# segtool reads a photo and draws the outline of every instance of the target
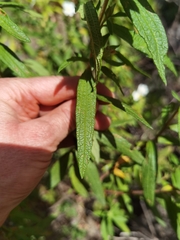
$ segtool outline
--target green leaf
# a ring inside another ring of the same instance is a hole
[[[180,143],[180,106],[178,109],[178,123],[177,125],[178,129],[178,133],[179,141]]]
[[[101,71],[109,78],[113,80],[121,92],[122,93],[123,93],[121,87],[119,83],[119,80],[112,70],[106,67],[107,66],[102,66]]]
[[[141,122],[146,126],[152,129],[152,128],[149,124],[142,116],[142,115],[139,114],[128,105],[124,103],[122,103],[117,99],[111,97],[103,96],[98,94],[97,97],[97,99],[107,103],[109,103],[114,104],[112,105],[124,111],[128,114],[132,116],[134,118]]]
[[[105,217],[103,217],[101,223],[101,227],[100,225],[101,232],[103,239],[104,240],[109,240],[109,234],[107,226],[107,218]]]
[[[25,59],[25,65],[31,69],[35,74],[36,72],[36,77],[37,75],[40,76],[50,76],[50,72],[46,69],[48,68],[46,68],[37,61],[31,59],[27,59],[26,61]]]
[[[6,13],[6,12],[1,9],[0,10],[0,26],[3,28],[9,33],[18,39],[25,42],[30,42],[30,40],[20,28],[10,19]]]
[[[179,165],[171,175],[172,183],[175,188],[180,189],[180,168]]]
[[[69,170],[69,174],[71,181],[72,184],[76,192],[80,194],[80,195],[84,197],[88,197],[88,193],[86,189],[81,181],[81,179],[77,176],[75,171],[75,167],[72,165]]]
[[[144,75],[148,77],[149,77],[149,75],[137,67],[136,67],[125,57],[119,52],[116,52],[116,57],[117,55],[119,59],[123,61],[123,63],[127,65],[128,66],[129,66],[136,71],[139,72]]]
[[[92,79],[92,77],[90,69],[86,69],[85,71],[80,78],[78,85],[77,92],[76,118],[77,144],[77,157],[79,165],[81,178],[82,177],[83,177],[89,161],[92,149],[93,142],[94,128],[94,122],[96,110],[96,85]]]
[[[164,58],[167,52],[168,48],[168,46],[166,34],[161,22],[157,14],[155,14],[148,2],[145,0],[134,0],[132,1],[120,0],[122,4],[125,11],[132,21],[139,35],[143,38],[152,57],[160,75],[164,83],[166,84],[165,70],[164,63]]]
[[[92,160],[93,160],[97,163],[101,162],[100,161],[100,147],[98,142],[95,136],[93,138],[92,155],[92,158],[91,156]]]
[[[151,129],[153,128],[149,125],[149,123],[142,117],[143,116],[139,114],[128,105],[124,103],[122,103],[123,106],[127,114],[128,113],[129,114],[136,119],[141,122],[146,126]]]
[[[146,145],[146,158],[143,163],[142,168],[142,183],[144,194],[144,196],[147,202],[150,206],[153,206],[154,204],[155,192],[156,183],[157,167],[157,152],[155,143],[151,141],[148,141]]]
[[[131,31],[132,32],[134,32],[125,27],[117,24],[110,21],[107,21],[107,25],[110,32],[111,33],[113,33],[127,42],[131,45],[133,44],[133,39]]]
[[[84,5],[84,12],[85,18],[87,22],[90,35],[91,42],[92,46],[91,46],[93,49],[93,54],[94,52],[96,56],[98,55],[102,46],[102,37],[100,29],[100,25],[98,17],[96,10],[92,1],[87,1]]]
[[[124,111],[125,111],[125,109],[122,104],[121,101],[115,98],[110,97],[101,95],[99,94],[97,94],[97,99],[106,103],[110,103],[114,106]]]
[[[106,204],[104,191],[103,190],[102,184],[100,179],[98,170],[95,164],[91,160],[88,165],[86,175],[86,179],[89,185],[90,186],[93,193],[97,200],[99,200],[102,205],[104,205]]]
[[[0,8],[10,7],[14,8],[18,8],[23,9],[26,8],[21,4],[13,2],[0,2]]]
[[[79,56],[75,57],[72,57],[68,59],[61,64],[58,69],[58,73],[59,73],[63,70],[69,65],[70,65],[71,62],[75,62],[79,61],[84,62],[88,62],[88,59],[87,59],[83,57],[77,57]]]
[[[173,196],[168,196],[164,197],[164,198],[166,202],[166,210],[168,214],[168,216],[171,222],[171,225],[174,229],[178,236],[178,239],[180,239],[180,206],[179,208],[178,203],[176,203],[172,197]]]
[[[30,74],[24,64],[19,60],[18,59],[14,53],[6,46],[2,44],[0,44],[0,60],[6,64],[16,75],[17,76],[22,77],[26,77],[30,76]]]
[[[102,38],[100,25],[97,13],[93,3],[93,1],[87,1],[84,5],[84,11],[85,19],[86,19],[90,35],[91,50],[95,64],[95,78],[96,82],[98,82],[101,69],[101,64],[103,53],[102,47],[103,45],[103,38]]]
[[[105,131],[107,132],[100,133],[96,133],[96,136],[98,140],[99,141],[106,146],[107,146],[115,150],[120,152],[122,154],[127,156],[136,163],[141,164],[145,160],[144,158],[140,152],[136,150],[132,150],[132,146],[127,140],[120,136],[116,134],[111,133],[110,131]]]
[[[164,64],[173,72],[175,76],[178,76],[178,74],[173,63],[170,58],[166,55],[164,58]]]
[[[58,158],[55,163],[54,163],[50,169],[50,187],[52,188],[56,187],[59,182],[63,180],[63,179],[66,174],[67,169],[68,167],[68,163],[70,159],[72,156],[73,155],[69,152],[65,153],[63,156],[62,155],[60,160],[58,156]]]
[[[172,90],[171,92],[173,97],[178,101],[180,102],[180,97],[176,92]]]
[[[60,181],[60,173],[59,168],[60,170],[60,163],[58,159],[53,165],[50,170],[50,187],[53,188],[57,186],[57,185]]]

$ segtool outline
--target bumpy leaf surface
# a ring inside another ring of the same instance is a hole
[[[135,27],[137,32],[143,39],[147,45],[148,50],[150,53],[158,70],[159,74],[161,77],[164,83],[166,83],[165,71],[164,62],[164,58],[167,52],[168,48],[168,46],[166,34],[161,22],[157,14],[155,14],[148,2],[145,0],[129,0],[131,1],[124,0],[120,0],[122,4],[125,11],[132,21]]]
[[[78,84],[77,95],[76,116],[77,146],[77,157],[79,165],[81,178],[82,176],[83,178],[88,163],[90,158],[93,143],[94,127],[94,123],[96,108],[96,85],[94,81],[92,79],[92,75],[90,70],[88,69],[83,73],[80,79]]]

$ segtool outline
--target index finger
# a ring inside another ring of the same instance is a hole
[[[48,77],[39,77],[28,79],[32,95],[34,96],[39,103],[39,104],[47,106],[54,106],[60,103],[71,99],[76,98],[77,84],[78,86],[79,77],[72,77],[54,76],[50,76]],[[97,88],[97,92],[100,94],[105,95],[111,97],[113,96],[112,92],[104,85],[102,83],[98,83]]]

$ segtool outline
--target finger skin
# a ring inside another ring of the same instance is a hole
[[[1,113],[0,130],[0,207],[0,225],[2,225],[10,211],[29,195],[39,182],[50,163],[53,153],[64,139],[75,129],[76,125],[75,121],[76,95],[78,81],[79,77],[64,77],[54,76],[52,77],[40,77],[27,79],[23,78],[14,78],[0,79],[0,109]],[[95,122],[95,129],[100,130],[104,130],[108,128],[110,124],[109,118],[97,110]],[[109,96],[113,94],[102,84],[98,84],[97,88],[99,93]]]

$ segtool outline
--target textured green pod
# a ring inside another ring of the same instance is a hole
[[[76,132],[77,140],[77,157],[79,165],[80,173],[81,177],[83,178],[88,163],[90,158],[93,143],[94,127],[94,122],[96,110],[96,85],[92,78],[92,75],[90,69],[86,69],[84,73],[82,75],[79,81],[77,91],[77,95],[76,116],[76,128],[77,134]]]

